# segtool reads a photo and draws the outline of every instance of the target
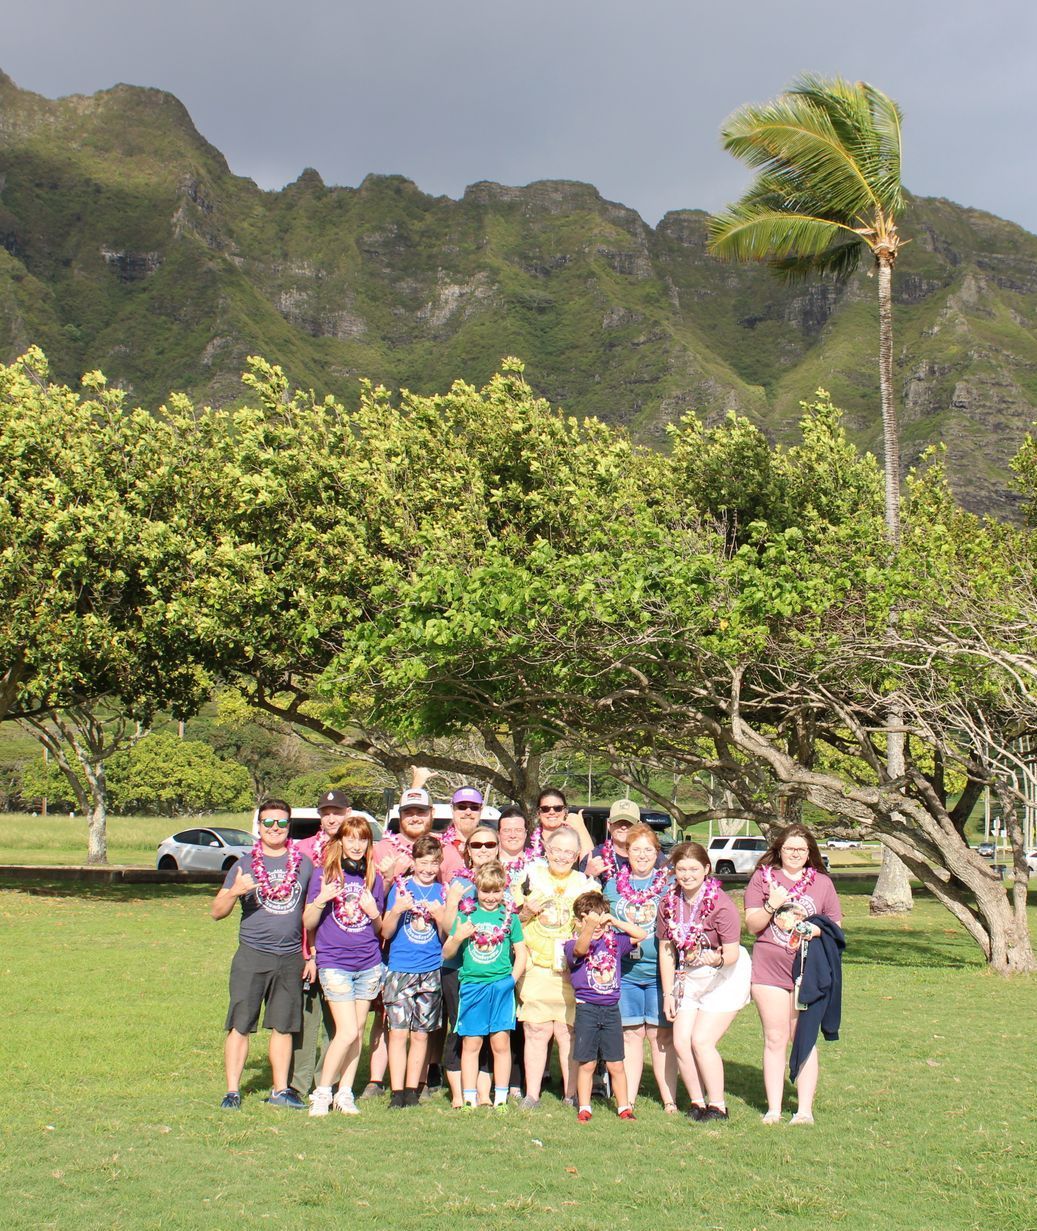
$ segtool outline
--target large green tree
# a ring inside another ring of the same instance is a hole
[[[827,273],[843,279],[857,269],[864,255],[869,253],[877,273],[879,318],[879,368],[884,450],[886,534],[894,549],[900,540],[900,460],[892,359],[892,270],[901,243],[896,224],[904,204],[901,180],[901,111],[894,101],[870,84],[806,75],[772,103],[743,106],[722,127],[724,148],[760,172],[742,199],[710,221],[710,252],[723,259],[766,261],[786,279]],[[910,910],[911,896],[906,870],[889,850],[871,904],[876,914]],[[893,781],[904,775],[904,724],[895,697],[890,704],[887,726],[887,772]]]

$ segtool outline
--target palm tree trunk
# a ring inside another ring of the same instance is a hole
[[[893,259],[888,251],[880,249],[876,253],[878,272],[880,339],[879,355],[885,485],[885,521],[887,538],[895,550],[900,543],[900,475],[899,436],[893,390],[891,275]],[[912,910],[913,902],[907,866],[887,847],[883,847],[881,870],[868,906],[872,915],[901,914]],[[893,780],[903,775],[905,766],[905,739],[900,708],[893,704],[887,714],[887,772]]]

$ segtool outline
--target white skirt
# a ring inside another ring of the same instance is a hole
[[[740,946],[737,960],[733,965],[717,968],[706,966],[693,967],[678,973],[675,979],[676,1013],[701,1011],[716,1013],[738,1012],[750,1001],[751,960],[747,950]]]

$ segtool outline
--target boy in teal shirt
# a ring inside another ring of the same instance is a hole
[[[506,1108],[511,1065],[510,1032],[515,1026],[515,984],[526,968],[526,951],[521,924],[503,897],[507,879],[501,864],[495,862],[476,869],[473,878],[478,900],[463,899],[442,956],[447,960],[460,952],[462,960],[459,974],[460,1002],[456,1031],[462,1042],[461,1070],[464,1105],[471,1108],[477,1105],[477,1078],[479,1054],[483,1038],[489,1036],[494,1066],[494,1107]]]

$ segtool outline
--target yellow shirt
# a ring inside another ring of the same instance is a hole
[[[536,965],[549,968],[557,966],[561,944],[570,939],[574,932],[572,906],[575,899],[585,892],[600,889],[598,883],[574,868],[564,877],[556,877],[549,870],[547,864],[537,863],[528,867],[528,877],[513,890],[516,903],[520,906],[528,899],[547,898],[548,902],[542,912],[523,925],[523,931],[531,962]],[[523,890],[528,879],[529,893]]]

